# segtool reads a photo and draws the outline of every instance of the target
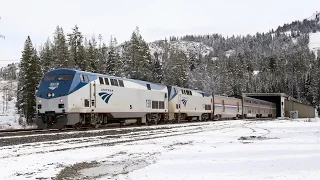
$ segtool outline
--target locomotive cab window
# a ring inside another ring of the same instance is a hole
[[[124,85],[123,80],[117,80],[119,81],[119,85],[120,87],[124,87]]]
[[[99,77],[99,80],[100,84],[104,84],[104,79],[101,77]]]
[[[88,75],[86,75],[80,74],[80,81],[83,82],[89,82],[89,80]]]
[[[113,87],[115,85],[114,80],[115,79],[110,79],[110,83]]]
[[[118,81],[119,80],[114,79],[115,86],[119,86]]]
[[[118,81],[115,79],[110,79],[112,87],[113,86],[118,86]]]
[[[108,85],[109,85],[109,81],[108,78],[105,78],[105,84]]]
[[[81,73],[80,75],[80,80],[81,82],[85,82],[84,77]]]
[[[151,88],[150,84],[147,84],[147,89],[150,90],[151,90]]]
[[[173,88],[175,93],[177,93],[177,89],[175,88]]]

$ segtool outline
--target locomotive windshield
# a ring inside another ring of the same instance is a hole
[[[71,81],[73,79],[73,75],[69,74],[65,75],[59,75],[58,77],[58,81]]]
[[[62,75],[46,75],[43,79],[43,81],[56,81],[54,80],[61,81],[71,81],[73,79],[73,75],[69,74],[64,74]]]
[[[43,79],[43,81],[54,81],[56,79],[56,75],[46,75]]]

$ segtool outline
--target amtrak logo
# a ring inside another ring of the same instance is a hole
[[[59,85],[59,83],[50,83],[49,89],[53,90],[56,89]]]
[[[184,105],[185,106],[186,106],[188,99],[185,97],[181,100]]]
[[[112,95],[113,94],[109,94],[105,92],[100,92],[99,95],[102,99],[103,100],[108,104],[108,102],[110,98]]]

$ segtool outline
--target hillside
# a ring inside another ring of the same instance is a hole
[[[168,49],[177,49],[181,50],[188,56],[191,54],[201,55],[202,57],[211,56],[211,60],[216,60],[219,55],[222,55],[218,51],[223,49],[225,56],[229,57],[235,54],[235,50],[240,47],[236,44],[229,44],[233,39],[237,39],[256,38],[260,36],[267,36],[271,34],[273,38],[276,36],[286,36],[290,38],[292,42],[296,43],[298,38],[305,34],[309,34],[309,49],[317,55],[317,51],[320,50],[320,13],[316,12],[311,16],[301,21],[297,20],[279,27],[275,30],[270,30],[269,32],[259,33],[259,32],[254,36],[249,35],[240,37],[223,37],[218,34],[206,35],[187,35],[180,37],[170,37],[170,40],[166,41],[168,44]],[[162,56],[164,52],[164,46],[165,40],[157,40],[149,43],[150,51],[153,56],[155,52],[159,57],[162,62]],[[223,46],[219,46],[221,41],[225,41]]]
[[[316,54],[320,49],[320,32],[315,32],[317,33],[310,33],[309,36],[310,34],[310,39],[309,46],[310,50],[314,52]]]
[[[0,79],[5,80],[18,80],[17,72],[21,71],[26,76],[20,76],[24,82],[27,78],[31,83],[27,83],[31,87],[25,88],[26,83],[21,83],[23,93],[28,94],[27,90],[36,89],[36,84],[40,79],[42,74],[51,69],[64,67],[125,77],[173,85],[201,90],[219,95],[240,95],[245,92],[276,93],[285,93],[303,102],[315,105],[320,105],[320,83],[317,79],[320,75],[320,59],[318,55],[320,48],[320,14],[316,13],[312,16],[301,21],[294,21],[267,32],[258,32],[252,35],[223,37],[221,34],[187,35],[180,37],[171,37],[151,42],[145,42],[141,35],[138,27],[134,30],[130,39],[118,45],[116,38],[111,38],[109,43],[98,41],[94,37],[88,40],[83,37],[77,26],[73,28],[71,33],[65,33],[62,27],[57,27],[52,41],[48,39],[37,51],[31,51],[35,48],[29,36],[26,41],[28,55],[33,58],[24,60],[23,67],[19,70],[17,64],[12,64],[0,70]],[[33,116],[32,108],[28,108],[30,112],[28,118]],[[20,110],[26,107],[19,106]],[[30,67],[35,67],[31,72]]]
[[[168,50],[178,49],[180,50],[188,56],[186,57],[190,57],[191,54],[199,56],[200,54],[202,57],[209,56],[210,53],[213,53],[213,48],[201,42],[196,42],[180,40],[175,40],[177,41],[172,41],[169,43],[168,44]],[[162,63],[162,57],[164,53],[165,49],[165,42],[162,40],[157,40],[159,41],[155,41],[148,44],[149,46],[151,55],[154,57],[156,53],[159,57],[159,59]]]

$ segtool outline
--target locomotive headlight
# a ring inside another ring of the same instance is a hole
[[[41,100],[37,101],[40,103],[41,103]]]
[[[58,101],[63,102],[63,99],[61,99]]]
[[[51,97],[51,93],[48,93],[48,97]]]
[[[55,94],[53,92],[52,94],[51,94],[53,98]]]

